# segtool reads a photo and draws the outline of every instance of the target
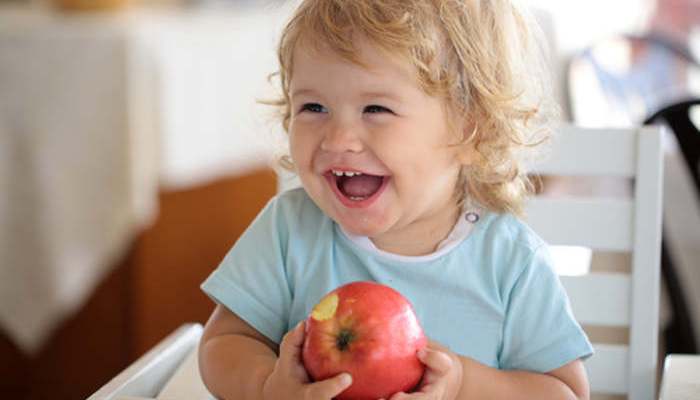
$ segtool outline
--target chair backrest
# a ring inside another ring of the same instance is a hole
[[[700,348],[700,272],[697,268],[697,260],[700,254],[697,244],[700,237],[700,124],[697,120],[700,115],[700,97],[667,105],[650,116],[644,121],[644,125],[663,124],[669,128],[668,132],[675,136],[676,145],[666,146],[664,165],[664,219],[661,268],[663,281],[666,288],[673,318],[665,332],[666,353],[676,353],[697,354]]]
[[[578,276],[560,276],[570,298],[573,312],[585,329],[600,327],[628,329],[629,339],[627,344],[596,343],[592,337],[596,354],[586,361],[592,394],[626,395],[629,400],[650,400],[656,397],[656,385],[659,312],[662,172],[661,128],[653,127],[622,129],[590,129],[562,126],[555,137],[551,155],[545,162],[535,166],[534,171],[543,176],[588,177],[615,177],[632,179],[634,189],[630,198],[606,197],[586,197],[538,195],[531,200],[526,211],[528,223],[551,245],[580,246],[603,252],[628,252],[631,256],[631,269],[628,273],[594,271]]]
[[[644,121],[645,124],[651,124],[661,122],[667,123],[671,131],[675,136],[679,147],[691,176],[695,184],[696,193],[700,196],[700,130],[693,120],[691,115],[695,107],[700,108],[700,98],[696,98],[680,102],[671,104],[656,112]]]

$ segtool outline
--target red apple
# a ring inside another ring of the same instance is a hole
[[[302,352],[302,361],[310,377],[316,381],[332,377],[342,372],[351,373],[353,384],[338,396],[337,400],[373,400],[390,397],[393,393],[411,391],[419,383],[425,368],[417,357],[417,351],[426,346],[427,341],[410,302],[397,291],[387,286],[371,282],[353,282],[340,287],[327,294],[314,308],[306,321],[304,342]]]

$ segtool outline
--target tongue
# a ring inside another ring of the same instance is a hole
[[[374,194],[380,188],[382,181],[382,176],[376,176],[363,174],[358,176],[343,178],[339,183],[340,190],[348,197],[368,197]]]

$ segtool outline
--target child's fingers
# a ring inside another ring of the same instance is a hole
[[[420,361],[424,363],[432,372],[441,375],[447,374],[452,367],[453,361],[451,357],[442,351],[426,348],[425,348],[418,351],[417,355]]]
[[[309,398],[316,399],[330,399],[335,397],[350,386],[352,383],[352,377],[347,373],[342,373],[334,377],[321,381],[310,384],[308,389],[310,396]]]
[[[282,365],[289,366],[297,364],[300,360],[302,347],[304,339],[304,323],[303,321],[298,324],[284,336],[280,344],[280,349],[279,360]]]
[[[428,342],[428,348],[439,350],[444,352],[448,352],[450,351],[448,347],[445,346],[440,343],[429,339]]]
[[[389,400],[417,400],[425,397],[423,393],[411,393],[399,392],[391,396]]]

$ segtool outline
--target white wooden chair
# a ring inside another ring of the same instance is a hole
[[[558,131],[554,141],[551,156],[542,164],[535,167],[535,171],[542,175],[576,177],[592,177],[609,176],[634,179],[634,190],[631,198],[590,198],[538,196],[532,199],[527,209],[527,222],[551,245],[568,245],[583,246],[596,251],[630,252],[632,265],[630,273],[593,272],[580,276],[560,276],[569,295],[575,317],[585,327],[613,327],[629,329],[629,344],[594,343],[595,355],[586,362],[593,394],[624,395],[631,400],[650,400],[656,398],[657,360],[659,312],[662,172],[661,128],[651,127],[631,129],[587,129],[565,126]]]

